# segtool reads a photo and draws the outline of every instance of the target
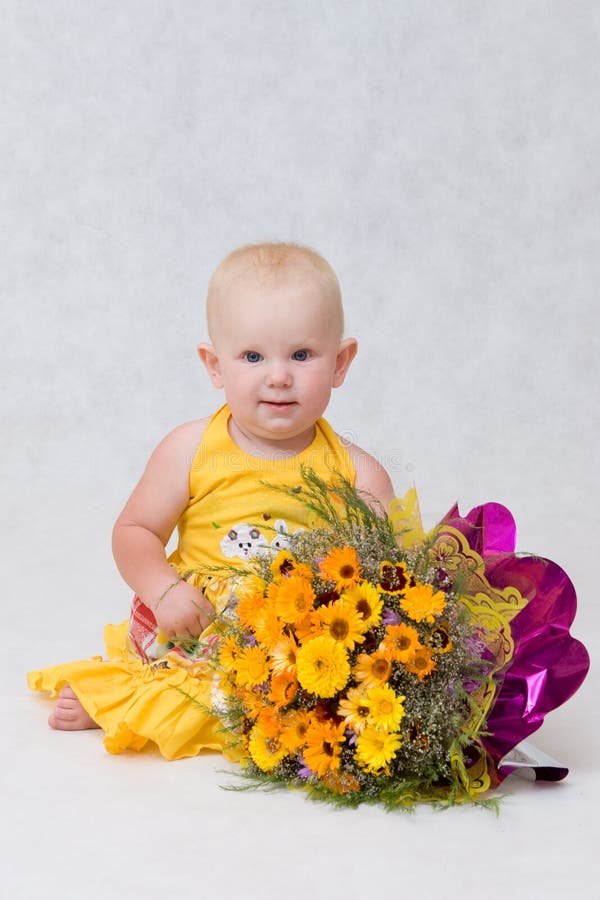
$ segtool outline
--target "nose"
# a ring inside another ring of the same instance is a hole
[[[291,374],[288,367],[283,360],[271,360],[267,370],[266,379],[266,384],[270,387],[287,387],[291,386],[292,380]]]

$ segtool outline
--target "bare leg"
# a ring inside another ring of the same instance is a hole
[[[51,727],[58,730],[83,730],[99,727],[89,715],[83,707],[70,686],[67,685],[60,691],[54,712],[50,716],[48,722]]]

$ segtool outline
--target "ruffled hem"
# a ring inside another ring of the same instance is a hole
[[[140,750],[151,740],[165,758],[171,760],[192,757],[206,750],[223,752],[230,758],[237,757],[230,738],[217,718],[210,712],[211,702],[212,672],[205,662],[191,668],[178,665],[171,660],[168,667],[144,663],[126,650],[129,621],[117,626],[109,625],[105,631],[107,658],[97,657],[29,672],[27,678],[29,689],[48,693],[54,698],[68,683],[90,716],[103,730],[106,749],[115,754],[128,750]]]

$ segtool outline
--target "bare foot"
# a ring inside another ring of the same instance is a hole
[[[60,730],[83,730],[99,727],[83,707],[70,686],[66,685],[60,692],[54,711],[50,716],[48,720],[50,726],[55,729]]]

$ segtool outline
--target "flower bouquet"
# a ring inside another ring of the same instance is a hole
[[[566,699],[581,683],[589,665],[585,649],[567,632],[574,613],[574,592],[563,571],[549,561],[514,555],[514,522],[506,509],[491,503],[461,518],[456,507],[429,535],[423,532],[414,491],[395,503],[387,517],[343,480],[329,486],[310,470],[304,470],[302,487],[290,490],[310,511],[311,527],[292,536],[286,549],[253,559],[251,567],[235,577],[232,603],[215,624],[221,638],[215,658],[214,705],[248,776],[256,785],[302,787],[313,797],[347,805],[379,801],[388,808],[409,808],[422,801],[446,806],[459,802],[491,803],[484,794],[508,773],[500,767],[503,756],[543,721],[544,713]]]

